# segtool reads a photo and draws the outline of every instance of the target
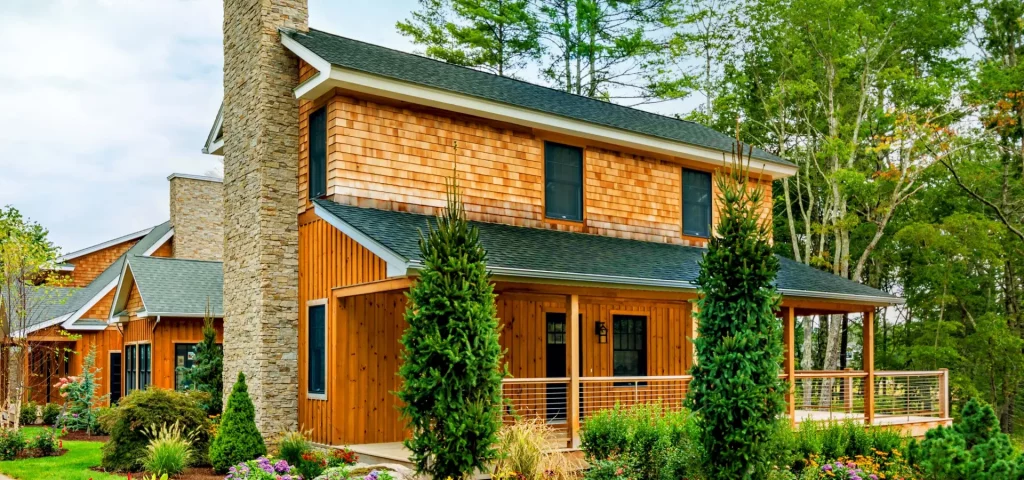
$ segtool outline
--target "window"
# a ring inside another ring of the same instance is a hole
[[[309,199],[318,198],[326,194],[326,168],[327,133],[326,110],[324,106],[309,115],[308,123],[309,133],[309,169],[308,174],[309,192]]]
[[[646,327],[646,317],[640,316],[614,315],[613,320],[613,376],[647,376]],[[619,386],[634,386],[633,382],[620,383],[614,385]]]
[[[326,345],[326,320],[325,316],[326,306],[321,304],[308,306],[308,333],[307,338],[308,346],[307,350],[308,354],[307,364],[308,392],[309,396],[319,396],[323,398],[326,394]]]
[[[140,344],[138,347],[138,388],[141,390],[146,390],[151,383],[151,376],[152,372],[151,367],[151,344]]]
[[[705,237],[710,237],[712,196],[711,187],[711,177],[709,173],[683,169],[683,234]]]
[[[582,187],[583,175],[583,166],[582,149],[575,147],[554,143],[545,142],[545,214],[548,218],[578,221],[583,221],[583,191]]]
[[[125,385],[126,393],[136,389],[136,345],[126,345],[125,348],[124,358],[125,366]]]
[[[175,390],[182,391],[188,389],[189,385],[185,378],[185,373],[193,367],[195,359],[195,351],[197,344],[193,343],[192,344],[178,343],[175,346]]]

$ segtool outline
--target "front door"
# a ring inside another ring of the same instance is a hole
[[[108,374],[110,375],[110,401],[112,405],[118,401],[121,397],[122,389],[122,359],[121,352],[110,352],[110,362]]]
[[[545,377],[550,378],[563,378],[567,376],[566,325],[566,313],[548,312],[546,316],[546,370]],[[566,421],[567,403],[567,385],[563,383],[548,383],[546,390],[546,417],[548,422]]]

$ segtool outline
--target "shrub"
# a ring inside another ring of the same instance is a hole
[[[44,424],[49,425],[56,425],[61,411],[61,405],[53,403],[48,403],[43,407],[42,412],[42,419]]]
[[[1006,478],[1021,478],[1010,474],[1024,475],[1024,467],[1015,453],[1008,436],[1000,431],[998,419],[990,406],[972,398],[961,410],[961,420],[951,427],[940,426],[927,432],[924,441],[912,442],[909,449],[910,458],[928,478],[943,480]]]
[[[106,406],[96,410],[96,420],[93,434],[98,435],[109,435],[115,424],[118,418],[118,413],[115,407]]]
[[[503,373],[495,297],[486,262],[488,254],[480,244],[478,230],[468,223],[457,184],[453,178],[447,189],[447,205],[432,228],[419,240],[424,266],[418,280],[408,294],[409,303],[404,316],[409,325],[402,337],[402,361],[399,372],[402,381],[397,396],[401,403],[400,411],[413,435],[405,443],[418,472],[437,478],[462,478],[478,469],[482,470],[499,455],[494,446],[501,426],[501,384]]]
[[[2,428],[0,431],[0,460],[13,460],[26,446],[26,442],[23,433],[17,429],[12,429]]]
[[[311,450],[311,445],[304,434],[300,432],[291,432],[282,435],[278,443],[278,457],[286,461],[292,465],[297,465],[303,454]]]
[[[827,423],[821,431],[820,436],[822,440],[822,445],[820,453],[824,460],[834,460],[846,456],[849,439],[846,430],[841,424],[833,423]]]
[[[658,404],[646,405],[637,405],[626,408],[617,407],[598,413],[586,422],[581,433],[581,447],[591,465],[600,465],[593,474],[605,479],[619,468],[626,469],[621,474],[636,479],[681,478],[693,478],[700,475],[703,456],[699,443],[695,440],[700,437],[689,411],[667,412]],[[593,418],[599,418],[598,422],[592,423]]]
[[[260,456],[258,459],[246,461],[233,466],[229,467],[225,480],[300,480],[293,475],[297,474],[296,469],[284,460],[273,462],[264,456]],[[315,477],[307,477],[311,479]]]
[[[19,413],[19,423],[22,425],[31,425],[35,424],[38,417],[38,405],[31,401],[26,401],[21,403],[21,407]]]
[[[222,411],[223,381],[223,347],[216,342],[216,331],[213,318],[210,314],[208,304],[203,329],[203,340],[195,348],[195,360],[191,369],[183,369],[183,378],[190,388],[207,393],[209,395],[206,401],[201,402],[201,406],[210,415],[220,415]]]
[[[321,475],[329,466],[328,456],[325,452],[318,450],[312,450],[303,454],[295,467],[297,471],[303,479],[313,479]]]
[[[773,284],[780,266],[770,243],[771,223],[762,221],[759,209],[765,196],[764,188],[747,188],[748,173],[743,165],[742,146],[738,144],[730,175],[715,175],[720,219],[701,262],[697,283],[699,290],[697,319],[700,331],[694,340],[697,356],[686,401],[690,408],[701,413],[698,417],[709,477],[715,478],[745,479],[767,469],[764,452],[784,407],[785,385],[779,377],[782,354],[781,324],[775,316],[781,298]]]
[[[170,426],[164,424],[159,426],[153,425],[146,429],[146,433],[150,440],[146,448],[145,457],[143,464],[146,471],[156,475],[163,475],[174,476],[182,472],[189,466],[193,456],[191,444],[191,435],[184,431],[180,423],[176,422]]]
[[[142,391],[137,389],[121,399],[118,406],[109,413],[111,417],[110,439],[102,448],[102,466],[107,471],[138,471],[143,467],[142,463],[149,440],[144,430],[146,427],[168,425],[179,422],[183,430],[192,436],[192,446],[196,464],[203,464],[206,460],[204,453],[209,445],[209,420],[203,409],[199,407],[197,397],[191,394],[156,388],[152,388]]]
[[[215,470],[220,473],[226,473],[231,466],[266,455],[267,451],[264,441],[255,423],[255,416],[254,407],[248,393],[244,374],[239,372],[237,380],[228,399],[226,408],[217,431],[217,435],[210,448],[210,460]]]
[[[38,435],[31,440],[29,446],[37,450],[41,456],[51,456],[55,455],[60,447],[60,441],[59,439],[62,431],[60,430],[48,428],[44,428]]]
[[[632,480],[628,473],[628,467],[623,460],[598,460],[592,464],[583,477],[587,480]]]
[[[612,409],[599,411],[589,418],[583,426],[580,436],[580,445],[588,461],[609,459],[619,455],[627,444],[630,425],[629,419],[617,403]]]

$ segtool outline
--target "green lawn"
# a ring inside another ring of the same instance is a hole
[[[0,473],[18,479],[27,480],[31,479],[46,480],[124,480],[125,477],[93,471],[89,467],[98,466],[101,460],[101,442],[76,441],[66,441],[62,444],[68,451],[65,455],[56,457],[49,457],[8,461],[0,461]],[[42,427],[27,427],[23,429],[27,441],[42,431]]]

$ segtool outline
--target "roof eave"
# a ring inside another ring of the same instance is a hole
[[[728,153],[578,120],[444,90],[414,84],[333,65],[286,34],[281,34],[282,44],[317,70],[316,74],[299,85],[295,90],[296,98],[314,100],[335,87],[436,108],[603,142],[638,150],[654,152],[675,157],[683,157],[717,166],[726,166]],[[760,172],[774,179],[795,175],[798,167],[751,158],[749,167],[751,172]]]

